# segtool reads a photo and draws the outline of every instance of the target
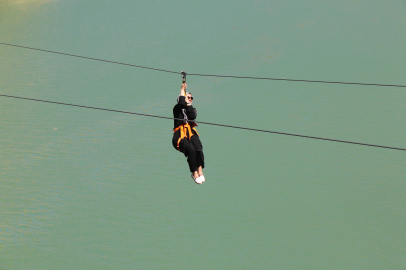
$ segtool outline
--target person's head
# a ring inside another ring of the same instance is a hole
[[[193,97],[191,93],[190,92],[186,92],[186,101],[190,103],[192,103],[193,99]]]

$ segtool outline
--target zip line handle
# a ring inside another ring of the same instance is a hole
[[[181,73],[182,81],[183,84],[186,83],[186,73],[187,75],[186,71],[182,71]],[[186,98],[186,88],[184,92],[185,96]]]
[[[182,71],[181,74],[183,82],[184,83],[186,83],[186,73],[187,75],[186,71]]]

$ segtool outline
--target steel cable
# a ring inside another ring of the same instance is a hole
[[[234,78],[243,79],[266,80],[280,81],[301,82],[316,83],[333,84],[356,85],[370,86],[393,87],[397,87],[406,88],[406,85],[387,84],[369,83],[350,82],[332,81],[316,80],[294,79],[277,78],[259,77],[242,76],[226,75],[205,74],[191,73],[187,75],[190,76],[214,77],[223,78]],[[86,59],[104,62],[122,65],[140,68],[169,73],[178,74],[182,74],[179,72],[149,67],[137,65],[125,63],[101,59],[89,57],[77,55],[65,53],[53,51],[41,49],[18,45],[5,43],[0,42],[0,45],[4,45],[27,49],[56,54]]]
[[[304,138],[320,140],[336,142],[350,144],[388,149],[406,151],[406,149],[404,148],[386,146],[371,144],[349,141],[333,139],[312,136],[296,134],[291,133],[281,132],[251,128],[236,126],[213,123],[208,122],[196,121],[191,121],[201,124],[231,128],[259,132],[270,133],[282,135],[292,136]],[[173,120],[185,120],[181,119],[161,116],[133,112],[102,108],[89,106],[79,105],[59,102],[43,100],[30,98],[22,97],[0,94],[0,96],[18,99],[49,103],[76,107],[92,109],[113,112],[135,115],[152,117],[157,118]]]

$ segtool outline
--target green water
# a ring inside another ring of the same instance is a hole
[[[0,97],[0,269],[406,269],[406,167],[406,152],[200,125],[198,129],[203,143],[206,160],[206,182],[201,187],[192,182],[184,156],[171,147],[172,121]],[[156,1],[0,0],[0,42],[9,43],[164,69],[194,73],[393,84],[406,84],[406,1],[261,1]],[[213,78],[188,76],[188,85],[199,113],[196,120],[405,148],[406,88],[397,88]],[[0,94],[4,94],[144,113],[169,116],[180,89],[181,77],[176,75],[10,47],[0,45]]]

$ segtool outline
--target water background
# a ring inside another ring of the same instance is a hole
[[[202,125],[198,126],[206,159],[206,184],[199,186],[193,183],[184,157],[171,146],[173,121],[0,97],[0,269],[406,269],[406,167],[406,152]],[[406,2],[400,0],[387,2],[354,0],[246,1],[156,1],[0,0],[0,42],[8,43],[164,69],[194,73],[393,84],[406,84]],[[197,120],[262,129],[405,148],[406,88],[401,88],[216,78],[188,76],[187,81],[198,111]],[[11,95],[171,117],[172,108],[180,89],[180,75],[152,71],[0,45],[0,93]]]

